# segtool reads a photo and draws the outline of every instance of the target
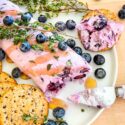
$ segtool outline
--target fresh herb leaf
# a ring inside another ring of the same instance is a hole
[[[54,56],[54,57],[57,61],[59,58],[59,56]]]
[[[30,47],[33,47],[31,48],[35,50],[39,50],[43,51],[43,45],[41,44],[35,44]]]
[[[26,30],[24,29],[19,29],[15,26],[11,26],[9,27],[5,26],[1,26],[0,29],[0,37],[1,41],[3,39],[9,39],[13,38],[14,40],[14,44],[18,44],[19,42],[23,42],[27,39],[28,35]]]
[[[47,66],[47,70],[50,70],[52,66],[52,64],[48,64]]]
[[[22,118],[24,121],[28,121],[32,119],[31,115],[29,114],[23,114]]]
[[[66,63],[67,66],[72,66],[72,64],[71,60],[68,60]]]
[[[48,121],[47,116],[44,116],[44,123],[45,125]]]
[[[36,124],[37,124],[38,116],[36,115],[35,114],[32,118],[30,114],[23,114],[22,118],[24,121],[28,121],[33,120],[33,123]]]
[[[37,124],[38,116],[37,115],[33,115],[35,116],[31,119],[33,119],[33,123],[36,124]]]
[[[33,60],[31,60],[28,62],[35,63],[35,61]]]

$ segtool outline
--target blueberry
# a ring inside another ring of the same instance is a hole
[[[65,117],[64,116],[65,114],[65,110],[62,108],[58,107],[54,109],[53,112],[53,116],[58,119],[59,118]]]
[[[6,16],[5,18],[4,16],[3,23],[7,26],[9,26],[13,24],[14,20],[15,19],[11,16]]]
[[[107,27],[107,20],[103,15],[102,17],[100,14],[99,19],[96,20],[93,24],[93,25],[96,30],[100,30],[104,28],[106,25]]]
[[[58,48],[63,51],[67,49],[67,44],[64,42],[59,42],[58,44]]]
[[[82,53],[81,57],[82,56],[89,64],[91,62],[92,58],[90,54],[88,53]]]
[[[2,61],[5,57],[5,53],[1,48],[0,50],[0,61]]]
[[[55,28],[56,27],[58,31],[64,31],[66,28],[66,24],[64,22],[60,21],[59,21],[55,24]]]
[[[47,17],[45,15],[41,15],[38,17],[38,21],[44,23],[47,21]]]
[[[64,122],[60,122],[59,125],[68,125],[68,123],[63,121]]]
[[[52,120],[48,120],[47,123],[43,124],[46,125],[57,125],[57,123],[56,122]]]
[[[103,68],[99,68],[95,70],[95,74],[96,78],[101,79],[102,79],[106,76],[106,72]]]
[[[41,33],[37,35],[36,38],[37,43],[42,43],[46,41],[47,39],[47,37],[42,33]]]
[[[74,48],[76,44],[76,43],[74,39],[68,39],[66,42],[66,43],[69,47]]]
[[[67,29],[71,30],[75,29],[76,25],[75,21],[73,20],[67,20],[66,25]]]
[[[74,51],[79,55],[82,55],[82,49],[79,47],[74,47]]]
[[[121,19],[125,19],[125,9],[123,9],[118,12],[118,17]]]
[[[98,55],[100,54],[96,55],[95,55],[93,59],[95,63],[95,64],[99,65],[103,65],[105,63],[105,59],[103,55]]]
[[[26,41],[24,42],[20,45],[20,50],[23,52],[28,52],[31,48],[30,44],[28,44],[30,43]]]
[[[25,14],[24,12],[21,16],[21,19],[25,22],[29,22],[33,16],[31,13],[27,12]]]
[[[122,9],[125,9],[125,5],[124,6],[123,4]]]
[[[19,78],[21,74],[21,72],[19,68],[14,68],[12,71],[12,76],[15,78]]]

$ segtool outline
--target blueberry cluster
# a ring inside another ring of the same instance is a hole
[[[76,26],[76,22],[73,20],[67,20],[65,24],[63,21],[59,21],[55,23],[55,27],[56,27],[58,31],[63,31],[67,28],[69,30],[74,30]]]
[[[63,21],[59,21],[55,23],[55,28],[56,26],[57,31],[63,31],[67,28],[69,30],[74,30],[76,26],[76,22],[73,20],[67,20],[65,24]],[[45,15],[41,15],[38,17],[38,21],[42,23],[45,23],[47,21],[47,17]]]
[[[94,56],[93,60],[96,65],[100,65],[99,66],[104,64],[105,63],[105,59],[104,56],[103,56],[99,54],[98,54]],[[94,73],[96,78],[101,79],[103,79],[106,75],[106,71],[102,68],[98,68],[94,71],[96,72]]]
[[[123,4],[122,9],[120,9],[118,13],[118,17],[121,19],[125,19],[125,4],[124,6]]]
[[[56,119],[57,120],[48,119],[46,123],[43,125],[68,125],[68,123],[67,122],[63,120],[63,118],[65,114],[65,110],[63,108],[59,107],[55,108],[53,111],[53,115]],[[61,119],[61,120],[60,121],[60,119]]]

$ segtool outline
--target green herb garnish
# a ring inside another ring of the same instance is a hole
[[[28,62],[35,63],[35,61],[33,60],[31,60]]]
[[[32,116],[33,123],[36,124],[37,124],[38,116],[36,115],[35,114],[33,118]]]
[[[47,66],[47,70],[50,70],[52,66],[52,64],[48,64]]]
[[[54,57],[57,61],[59,58],[59,56],[54,56]]]
[[[28,121],[32,119],[31,115],[29,114],[23,114],[22,118],[24,121]]]
[[[19,1],[15,0],[10,0],[16,3],[17,4],[22,5],[27,7],[29,12],[38,12],[40,13],[44,11],[47,17],[50,18],[56,16],[58,16],[60,12],[61,13],[67,13],[74,12],[81,13],[85,12],[84,13],[88,12],[89,9],[88,8],[87,4],[83,3],[84,2],[80,2],[77,0],[17,0]]]
[[[41,44],[35,44],[30,47],[33,47],[31,48],[35,50],[39,50],[43,51],[43,45]]]
[[[45,125],[48,121],[47,116],[44,116],[44,123]]]
[[[34,115],[33,117],[29,114],[23,114],[22,118],[24,121],[28,121],[33,120],[33,123],[36,124],[38,119],[37,115]]]
[[[16,26],[11,26],[9,27],[5,26],[0,26],[0,39],[9,39],[13,38],[14,40],[14,44],[18,44],[19,42],[23,42],[27,39],[28,35],[26,30],[24,29],[18,29],[18,27]]]
[[[67,66],[72,66],[72,64],[71,60],[68,60],[66,63]]]

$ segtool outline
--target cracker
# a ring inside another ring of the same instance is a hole
[[[0,97],[2,97],[5,93],[17,85],[15,83],[3,82],[5,83],[0,83]]]
[[[118,21],[118,16],[117,18],[116,14],[109,10],[105,9],[101,9],[97,10],[92,10],[87,13],[83,18],[84,19],[88,19],[92,16],[101,15],[106,15],[104,16],[110,20]]]
[[[48,103],[45,98],[43,93],[37,88],[31,85],[18,85],[11,90],[4,94],[2,98],[1,97],[0,108],[0,116],[1,116],[0,120],[1,125],[42,125],[44,121],[44,119],[48,114]]]
[[[5,82],[15,83],[16,85],[16,80],[13,78],[8,74],[4,72],[0,72],[0,83]]]

